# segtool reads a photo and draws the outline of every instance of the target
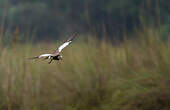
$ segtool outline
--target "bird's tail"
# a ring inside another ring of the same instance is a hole
[[[38,59],[39,57],[37,55],[36,57],[26,58],[31,60],[34,59]]]

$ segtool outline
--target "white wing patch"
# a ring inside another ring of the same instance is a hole
[[[63,49],[71,43],[73,41],[70,41],[66,42],[59,47],[58,50],[60,53],[62,50]]]
[[[43,54],[38,57],[39,58],[46,57],[50,58],[52,54]]]

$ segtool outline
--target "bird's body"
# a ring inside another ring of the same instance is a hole
[[[55,52],[51,54],[42,54],[42,55],[31,58],[29,59],[34,59],[46,57],[43,59],[47,60],[45,59],[50,59],[49,64],[54,60],[62,60],[62,55],[60,55],[61,51],[67,46],[70,44],[77,34],[76,32],[75,34],[73,34],[71,38],[70,38],[66,41],[58,48],[57,48]]]
[[[51,58],[54,60],[60,60],[60,56],[62,55],[58,55]]]

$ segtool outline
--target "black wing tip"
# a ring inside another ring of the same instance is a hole
[[[76,31],[68,41],[70,41],[74,40],[74,39],[78,34]]]
[[[78,34],[76,31],[74,34],[73,32],[73,36],[77,36]]]

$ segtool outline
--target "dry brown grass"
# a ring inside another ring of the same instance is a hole
[[[170,86],[168,85],[170,80],[170,46],[152,37],[148,37],[147,40],[140,37],[140,40],[131,40],[118,46],[114,46],[107,42],[97,42],[91,39],[86,42],[75,42],[65,49],[63,53],[64,60],[54,62],[50,65],[45,61],[38,60],[32,61],[26,59],[26,58],[40,54],[43,52],[52,52],[54,47],[58,46],[55,44],[48,44],[42,43],[37,45],[33,45],[28,43],[24,44],[16,44],[15,48],[10,48],[2,47],[0,55],[0,109],[17,110],[94,110],[147,110],[145,109],[154,110],[168,110],[170,101],[169,94],[170,96]],[[145,38],[145,34],[139,34]],[[148,36],[154,36],[153,34]],[[49,48],[53,48],[50,51]]]

